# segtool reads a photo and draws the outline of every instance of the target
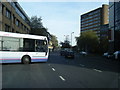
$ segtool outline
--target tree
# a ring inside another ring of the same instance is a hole
[[[31,28],[45,28],[43,26],[41,17],[38,18],[37,16],[32,16],[30,21],[32,22],[30,24]]]
[[[30,35],[31,34],[36,35],[47,36],[48,34],[47,29],[45,28],[32,28],[31,31]]]
[[[66,41],[59,43],[63,46],[60,48],[71,48],[70,42],[68,40],[64,40]]]
[[[98,37],[95,32],[91,31],[88,31],[84,32],[81,34],[82,35],[76,38],[78,48],[81,50],[89,52],[94,52],[92,53],[96,52],[98,47],[99,43]]]
[[[109,45],[109,41],[108,37],[102,37],[100,40],[99,48],[99,52],[102,53],[109,51],[108,50]]]
[[[56,36],[51,34],[51,40],[53,48],[53,50],[58,47],[58,41]]]
[[[32,16],[31,19],[31,24],[30,22],[31,30],[30,34],[38,35],[47,36],[48,38],[48,35],[47,28],[46,28],[43,26],[41,17],[38,18],[37,16]]]
[[[47,36],[49,42],[50,40],[52,43],[53,49],[57,47],[58,45],[58,41],[56,36],[49,33],[47,28],[46,28],[43,26],[41,17],[38,18],[37,16],[33,16],[32,18],[31,16],[31,21],[30,26],[31,24],[31,30],[30,34],[36,35]]]

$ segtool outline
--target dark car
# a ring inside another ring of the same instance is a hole
[[[73,51],[67,51],[65,55],[65,58],[74,58],[75,56]]]
[[[66,50],[61,50],[60,53],[61,56],[65,56],[66,52]]]

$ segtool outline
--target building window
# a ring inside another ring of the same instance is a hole
[[[15,16],[13,14],[13,22],[15,25]]]
[[[10,20],[11,16],[11,13],[7,8],[6,11],[6,18],[7,16]]]
[[[16,24],[19,28],[19,20],[16,20]]]
[[[14,14],[10,16],[12,16],[12,20],[14,24]]]
[[[23,29],[23,24],[21,22],[21,29]]]
[[[2,7],[0,3],[0,13],[2,13]]]
[[[2,21],[0,21],[0,30],[2,30]]]
[[[18,4],[19,3],[12,2],[11,4],[15,10],[18,15],[28,24],[30,23],[28,18],[27,17],[24,13],[25,12],[22,12]]]
[[[27,29],[27,33],[29,33],[29,29]]]
[[[21,24],[19,20],[19,26],[21,29]]]
[[[26,26],[24,26],[24,30],[26,30]]]
[[[4,16],[4,5],[2,5],[2,13]]]
[[[6,23],[5,26],[5,31],[8,32],[10,31],[10,25],[9,27]]]
[[[2,38],[4,42],[3,43],[3,50],[6,51],[15,51],[19,50],[19,44],[20,46],[19,39],[15,38],[8,37],[4,37]]]

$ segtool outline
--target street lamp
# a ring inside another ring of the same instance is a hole
[[[71,47],[72,45],[72,34],[74,34],[74,32],[72,32],[71,35]]]

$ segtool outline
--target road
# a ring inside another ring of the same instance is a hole
[[[2,65],[2,87],[5,88],[118,88],[120,85],[119,80],[120,82],[120,78],[118,74],[118,69],[119,69],[117,61],[111,61],[99,56],[89,56],[85,57],[77,55],[76,55],[75,59],[66,59],[62,56],[58,55],[60,54],[56,52],[50,54],[49,59],[47,63],[33,63],[28,65],[20,64],[8,64]]]

